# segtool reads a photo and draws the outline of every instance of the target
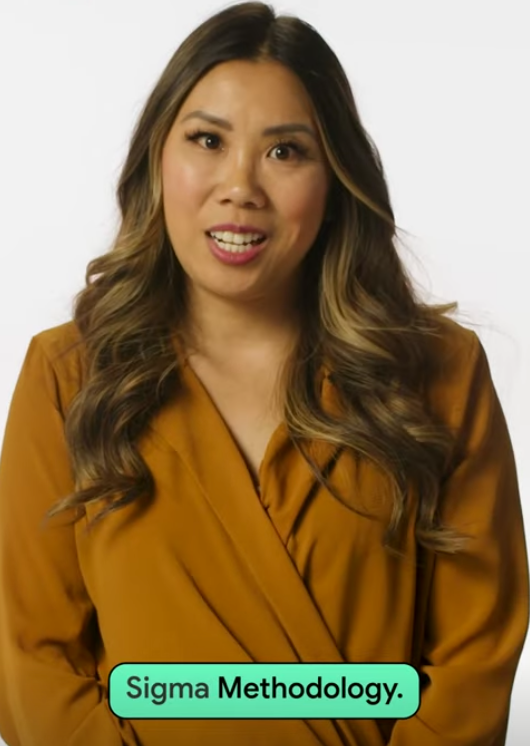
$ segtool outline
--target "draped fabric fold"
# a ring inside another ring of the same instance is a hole
[[[228,538],[237,556],[249,573],[249,584],[240,586],[240,596],[259,592],[261,603],[266,604],[279,634],[276,643],[272,646],[266,626],[248,653],[253,662],[281,661],[290,662],[345,662],[331,632],[313,600],[286,545],[299,516],[315,491],[315,479],[302,457],[290,444],[285,426],[280,424],[270,440],[260,469],[263,479],[259,500],[255,493],[250,474],[226,426],[208,394],[190,367],[183,366],[183,382],[186,388],[179,410],[179,428],[172,426],[174,420],[170,409],[155,420],[154,429],[165,436],[197,480],[202,496],[217,519],[219,528]],[[321,743],[329,746],[383,743],[373,721],[353,726],[327,720],[317,720],[307,724],[307,735],[299,743]],[[320,470],[324,471],[337,453],[337,448],[320,442],[312,451]],[[332,403],[332,392],[325,377],[322,394],[325,402]],[[228,603],[237,605],[238,597],[231,597]],[[220,582],[215,575],[211,581]]]
[[[461,556],[435,558],[418,552],[414,531],[417,496],[413,496],[400,559],[383,550],[382,539],[391,512],[387,476],[368,460],[321,442],[312,444],[312,455],[343,501],[319,485],[282,423],[272,435],[260,468],[261,490],[258,496],[244,459],[206,388],[187,363],[181,369],[181,389],[156,415],[137,445],[154,478],[155,492],[150,502],[142,499],[110,515],[87,531],[87,522],[100,507],[88,506],[86,518],[73,525],[42,526],[44,511],[73,488],[62,428],[65,410],[80,384],[79,353],[57,359],[56,353],[75,332],[70,323],[40,333],[31,342],[10,410],[0,465],[0,734],[7,734],[9,746],[175,746],[433,746],[502,744],[511,687],[528,625],[528,571],[520,503],[511,444],[481,346],[474,334],[450,323],[440,349],[440,375],[430,388],[428,406],[459,435],[463,461],[445,483],[442,504],[447,522],[475,536],[470,549]],[[119,720],[106,706],[109,671],[122,662],[154,663],[233,662],[412,663],[420,668],[427,683],[421,708],[415,717],[397,722],[378,720]],[[324,407],[338,406],[332,382],[324,376],[321,393]],[[504,604],[495,607],[499,592]]]

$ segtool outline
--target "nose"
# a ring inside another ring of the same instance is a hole
[[[242,156],[236,159],[227,160],[219,181],[218,193],[220,204],[233,203],[236,207],[253,208],[263,208],[266,203],[266,196],[255,165],[251,158]]]

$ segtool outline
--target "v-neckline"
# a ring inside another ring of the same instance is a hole
[[[178,335],[172,334],[172,343],[176,354],[184,385],[190,387],[191,393],[197,395],[202,404],[203,411],[208,411],[208,416],[213,417],[219,436],[223,435],[226,446],[238,464],[237,471],[246,478],[247,486],[264,506],[267,502],[267,489],[268,467],[280,452],[292,442],[286,422],[282,421],[271,434],[258,468],[257,483],[231,431],[203,381],[190,364]],[[323,403],[326,408],[330,407],[332,412],[336,413],[340,407],[331,377],[331,371],[329,365],[324,361],[320,373],[320,395]],[[162,429],[166,431],[166,436],[176,447],[178,442],[182,447],[183,441],[178,437],[170,437],[169,428],[169,423],[164,427],[165,418],[171,416],[169,411],[165,416],[160,413]],[[317,445],[317,460],[321,458],[325,459],[328,451],[333,450],[331,444],[321,443]]]
[[[207,404],[213,415],[224,432],[232,450],[237,456],[246,473],[254,494],[261,500],[264,495],[265,489],[266,466],[269,465],[280,448],[288,439],[288,432],[284,420],[274,429],[267,443],[259,466],[256,480],[253,473],[248,464],[228,425],[216,404],[207,387],[199,375],[190,364],[186,357],[182,362],[182,370],[187,374],[188,380],[194,384],[195,390]]]

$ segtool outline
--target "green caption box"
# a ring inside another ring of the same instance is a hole
[[[420,703],[420,683],[418,673],[411,665],[400,663],[371,664],[303,663],[211,663],[183,664],[161,663],[122,663],[112,670],[109,677],[109,705],[115,716],[128,719],[338,719],[409,718],[418,711]]]

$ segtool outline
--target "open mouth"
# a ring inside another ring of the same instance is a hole
[[[268,236],[253,234],[244,234],[224,233],[220,234],[216,233],[206,232],[206,235],[214,241],[218,247],[225,251],[232,253],[243,253],[251,250],[265,242]]]

